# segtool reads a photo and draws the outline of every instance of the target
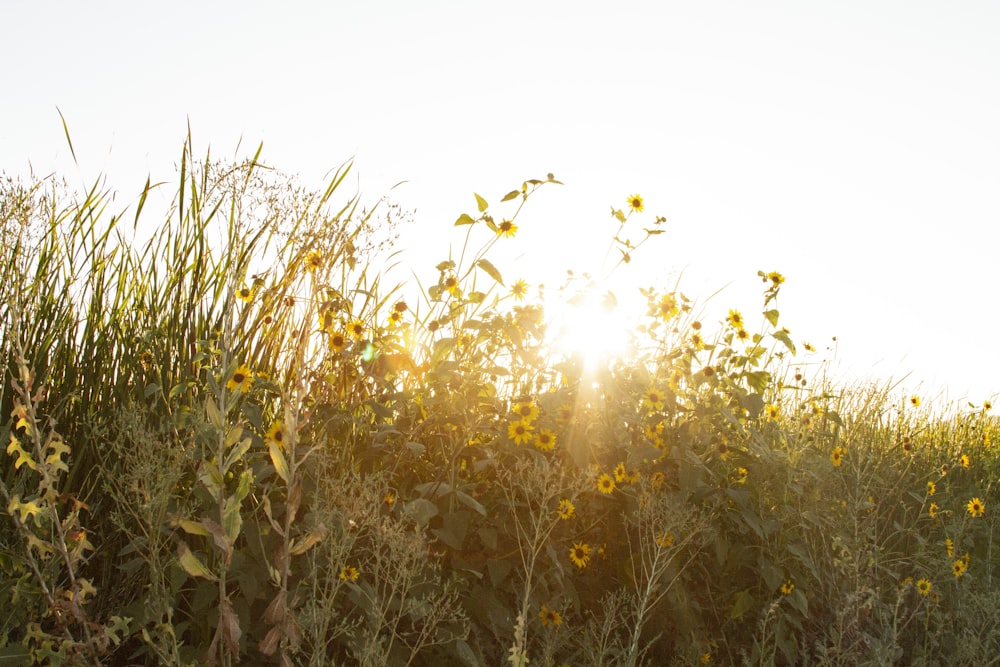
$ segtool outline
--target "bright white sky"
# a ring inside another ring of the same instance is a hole
[[[196,149],[232,157],[242,136],[244,153],[263,141],[265,161],[318,186],[327,171],[353,156],[358,189],[372,202],[401,180],[393,199],[416,213],[412,228],[404,230],[405,262],[423,275],[461,238],[451,225],[461,212],[475,213],[474,191],[494,202],[525,179],[552,173],[567,185],[544,189],[528,207],[509,258],[495,261],[506,277],[558,284],[565,268],[597,272],[616,225],[608,213],[634,191],[646,199],[648,224],[656,213],[667,217],[666,230],[617,279],[665,288],[683,271],[682,291],[700,299],[729,284],[708,306],[756,313],[762,287],[756,270],[779,270],[788,277],[779,305],[793,336],[823,348],[837,335],[836,369],[849,377],[905,378],[900,390],[951,400],[967,397],[978,403],[1000,389],[1000,358],[996,346],[1000,198],[1000,3],[990,1],[692,2],[314,2],[101,2],[7,1],[0,10],[0,60],[4,65],[0,125],[0,169],[10,174],[61,172],[88,184],[103,172],[126,206],[147,180],[171,180],[190,119]],[[72,166],[56,107],[68,121],[80,167]]]

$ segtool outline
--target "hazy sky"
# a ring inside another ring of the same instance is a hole
[[[1000,245],[1000,3],[975,0],[956,2],[533,2],[70,2],[8,0],[0,6],[0,62],[4,63],[0,128],[0,169],[10,174],[62,172],[83,183],[104,172],[126,206],[151,174],[153,180],[172,179],[189,120],[197,150],[232,156],[240,138],[251,153],[263,141],[265,161],[318,186],[329,169],[354,157],[357,187],[372,202],[401,180],[392,197],[417,213],[404,235],[405,260],[421,273],[446,257],[457,215],[475,211],[474,191],[494,202],[523,180],[552,172],[566,185],[543,190],[528,207],[501,267],[506,277],[556,283],[566,268],[596,272],[616,225],[608,213],[634,191],[646,199],[648,224],[656,213],[667,217],[666,231],[615,278],[648,286],[672,285],[681,271],[683,292],[702,298],[729,284],[710,304],[719,310],[737,306],[748,316],[759,308],[758,269],[782,271],[788,279],[778,306],[794,336],[822,347],[838,336],[837,369],[848,376],[903,378],[902,390],[981,401],[1000,389],[996,260]],[[71,162],[56,107],[68,121],[80,167]]]

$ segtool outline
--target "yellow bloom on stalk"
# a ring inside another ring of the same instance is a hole
[[[578,568],[583,569],[588,565],[590,560],[591,548],[588,544],[581,542],[574,544],[570,551],[570,559]]]
[[[268,431],[266,436],[268,443],[272,442],[280,449],[284,449],[284,433],[283,424],[280,420],[274,422]]]
[[[672,532],[667,531],[657,536],[656,540],[656,544],[661,547],[668,548],[674,544],[675,538]]]
[[[967,454],[963,454],[959,460],[960,465],[964,468],[968,469],[970,466],[970,459]]]
[[[254,293],[252,288],[244,286],[237,290],[236,297],[245,302],[248,302],[252,300]]]
[[[738,329],[742,329],[744,324],[743,318],[739,311],[732,309],[730,309],[728,314],[726,320],[733,328]]]
[[[982,500],[977,497],[973,497],[967,504],[967,510],[970,515],[975,518],[981,517],[985,511],[985,506]]]
[[[363,338],[365,333],[365,327],[364,322],[360,319],[354,317],[348,326],[348,332],[351,337],[359,340]]]
[[[550,451],[554,448],[556,441],[556,436],[554,432],[548,429],[542,429],[535,437],[534,443],[537,448],[542,451]]]
[[[953,552],[954,546],[953,542],[951,538],[946,538],[945,543],[946,553],[949,558],[953,556]]]
[[[614,469],[615,482],[621,483],[627,481],[628,477],[625,467],[623,462],[620,462]]]
[[[664,396],[660,391],[654,388],[650,388],[643,394],[642,404],[650,410],[658,411],[663,409],[664,405]]]
[[[936,492],[936,484],[931,481],[927,481],[927,495],[930,496],[934,495]]]
[[[539,615],[540,620],[543,626],[551,625],[555,627],[561,625],[562,621],[561,615],[556,611],[550,608],[543,603],[540,608]]]
[[[630,209],[635,212],[643,212],[643,198],[637,194],[633,194],[628,196],[627,202]]]
[[[960,559],[953,562],[952,569],[953,573],[956,578],[960,578],[964,575],[967,570],[968,566],[967,562],[963,559]]]
[[[503,220],[497,227],[497,236],[511,238],[516,234],[518,227],[509,220]]]
[[[340,580],[354,582],[359,578],[360,574],[359,570],[350,565],[346,565],[342,567],[338,576]]]
[[[774,404],[768,404],[765,408],[765,414],[768,420],[772,420],[773,421],[778,419],[780,411],[779,406]]]
[[[234,391],[238,389],[244,393],[248,392],[253,382],[253,377],[251,369],[245,365],[240,365],[234,372],[226,384],[227,389]]]
[[[916,587],[917,591],[922,597],[926,597],[931,591],[932,587],[932,583],[927,579],[921,578],[916,583]]]
[[[770,280],[773,286],[778,286],[783,283],[785,279],[781,273],[777,272],[771,272],[766,275],[766,280]]]
[[[563,499],[559,501],[558,512],[560,519],[565,520],[572,519],[575,515],[575,505],[568,499]]]
[[[749,333],[743,328],[739,328],[736,332],[736,336],[740,341],[746,342],[750,337]]]
[[[523,280],[518,280],[511,286],[511,293],[514,298],[519,301],[523,300],[527,294],[528,288],[528,284]]]
[[[710,664],[712,657],[711,651],[707,651],[700,656],[700,664],[706,665]]]
[[[458,279],[455,274],[448,274],[443,281],[443,285],[446,290],[453,295],[457,296],[460,292],[460,287]]]
[[[539,416],[539,410],[536,404],[532,401],[522,401],[515,404],[512,409],[513,413],[518,416],[521,420],[529,423],[534,421]]]
[[[662,296],[656,305],[652,314],[658,317],[664,321],[668,321],[679,313],[678,303],[676,297],[673,293],[669,293]]]
[[[508,430],[509,437],[518,445],[525,444],[532,440],[533,436],[533,428],[529,421],[521,420],[510,424]]]
[[[605,495],[610,494],[615,490],[615,482],[613,478],[605,472],[599,476],[597,483],[597,487],[600,492]]]
[[[665,474],[661,471],[657,471],[653,473],[651,479],[651,483],[654,488],[658,488],[664,484],[666,478]]]
[[[919,407],[921,403],[921,400],[919,396],[915,395],[913,395],[910,399],[910,403],[915,407]]]
[[[315,271],[321,268],[323,263],[321,255],[317,252],[313,251],[307,256],[306,263],[307,268],[311,271]]]
[[[744,467],[738,467],[737,470],[732,473],[731,477],[732,481],[739,484],[744,484],[747,480],[748,474],[748,470]]]
[[[345,335],[339,332],[335,332],[330,335],[329,340],[331,351],[335,353],[340,353],[346,348],[348,341]]]
[[[928,512],[930,518],[936,518],[939,511],[939,506],[937,502],[932,502],[929,507]]]
[[[840,447],[835,447],[832,452],[830,456],[830,460],[834,467],[839,467],[841,466],[844,454],[844,449]]]
[[[782,585],[780,589],[781,593],[786,596],[791,594],[795,587],[791,579],[786,579]]]

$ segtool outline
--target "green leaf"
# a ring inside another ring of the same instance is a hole
[[[456,221],[454,226],[470,225],[475,223],[475,220],[468,215],[463,213]]]
[[[476,265],[488,273],[495,281],[501,285],[504,285],[502,277],[500,273],[491,262],[485,259],[478,260]]]
[[[207,568],[207,566],[191,551],[185,542],[182,539],[178,544],[178,560],[183,569],[191,576],[203,578],[213,581],[217,581],[217,576]]]
[[[786,332],[782,331],[778,331],[771,334],[774,338],[782,342],[790,351],[794,355],[796,355],[796,349],[794,344],[789,336]]]
[[[516,198],[522,194],[520,190],[514,190],[505,195],[501,200],[501,202],[504,202],[512,200]]]
[[[779,318],[779,311],[775,309],[770,309],[763,313],[766,318],[772,326],[776,326]]]
[[[268,440],[269,453],[276,472],[281,479],[287,484],[289,481],[289,471],[287,461],[280,447],[274,441]]]
[[[488,207],[488,204],[485,199],[478,194],[474,193],[477,203],[479,212],[482,213],[486,211]]]
[[[433,517],[438,515],[439,511],[435,503],[429,500],[422,498],[417,498],[407,503],[404,507],[404,514],[411,518],[422,528],[426,527],[429,522]]]
[[[161,388],[159,384],[151,383],[146,386],[144,393],[144,398],[148,398],[157,393],[161,392]]]
[[[210,423],[217,428],[221,429],[224,424],[223,416],[217,404],[214,401],[210,400],[206,404],[206,414]]]
[[[730,615],[731,619],[739,619],[748,611],[752,609],[754,605],[754,599],[748,588],[737,593],[735,602],[731,610]]]

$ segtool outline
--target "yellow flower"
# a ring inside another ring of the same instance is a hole
[[[615,481],[620,483],[624,482],[628,479],[628,475],[623,462],[621,462],[615,467],[614,471]]]
[[[910,403],[915,407],[919,407],[921,403],[920,397],[916,395],[914,395],[910,397]]]
[[[518,445],[527,443],[531,440],[533,436],[532,432],[533,428],[529,421],[522,420],[510,423],[508,430],[509,437]]]
[[[632,211],[639,212],[643,212],[643,198],[637,194],[633,194],[628,196],[627,202],[629,207]]]
[[[597,481],[597,489],[603,494],[611,494],[615,488],[615,482],[613,478],[606,473],[600,475]]]
[[[666,476],[662,471],[657,471],[653,473],[651,479],[651,483],[654,488],[659,488],[664,483]]]
[[[519,301],[524,299],[527,294],[528,288],[528,284],[523,280],[518,280],[511,286],[511,293],[514,298]]]
[[[954,560],[952,567],[953,574],[957,578],[961,578],[965,573],[968,567],[967,563],[964,559]]]
[[[360,577],[360,572],[354,566],[346,565],[342,567],[338,576],[340,580],[354,582]]]
[[[780,589],[781,593],[786,596],[791,594],[795,587],[791,579],[786,579],[782,585]]]
[[[572,519],[575,515],[575,505],[568,499],[563,499],[559,501],[558,512],[560,519],[565,520]]]
[[[934,495],[936,492],[936,484],[931,481],[927,481],[927,495],[930,496]]]
[[[985,506],[982,500],[977,497],[973,497],[967,504],[967,510],[970,515],[977,518],[983,515],[985,511]]]
[[[661,534],[656,537],[656,545],[666,548],[672,546],[675,540],[673,533],[668,531]]]
[[[642,404],[650,410],[662,410],[664,406],[664,398],[661,392],[654,388],[649,388],[643,396]]]
[[[539,410],[533,401],[523,401],[513,405],[512,412],[515,414],[523,421],[529,423],[534,421],[538,416]]]
[[[503,220],[497,227],[497,236],[511,238],[516,234],[518,227],[509,220]]]
[[[928,579],[922,578],[917,581],[916,586],[917,591],[921,596],[926,597],[931,592],[932,584]]]
[[[458,296],[460,293],[460,288],[457,276],[453,274],[449,274],[443,278],[443,285],[446,290],[454,296]]]
[[[765,281],[770,280],[773,286],[777,286],[783,283],[785,279],[781,273],[777,272],[771,272],[766,275]]]
[[[556,611],[550,608],[546,605],[542,603],[539,614],[539,617],[543,626],[551,625],[555,627],[561,625],[562,621],[561,615]]]
[[[311,271],[315,271],[322,267],[322,259],[321,255],[317,252],[313,251],[308,256],[306,260],[306,264],[307,268]]]
[[[674,293],[669,293],[662,296],[650,314],[658,317],[664,321],[668,321],[679,313],[678,302]]]
[[[937,502],[932,502],[929,507],[928,512],[931,519],[936,518],[939,510],[939,506]]]
[[[744,467],[738,467],[736,471],[731,474],[731,479],[733,482],[741,484],[746,482],[748,475],[748,470]]]
[[[554,448],[556,441],[556,436],[554,432],[548,429],[542,429],[535,437],[534,443],[537,448],[542,451],[550,451]]]
[[[363,339],[365,331],[365,326],[363,321],[354,317],[348,326],[348,332],[354,339]]]
[[[583,569],[588,565],[590,560],[591,548],[588,544],[581,542],[574,544],[570,551],[570,559],[578,568]]]
[[[945,543],[946,552],[948,557],[953,557],[953,550],[954,546],[953,542],[950,538],[946,538]]]
[[[983,402],[983,410],[986,411],[990,411],[992,407],[991,401],[987,400]]]
[[[739,328],[736,332],[736,337],[740,340],[746,342],[750,337],[749,333],[743,328]]]
[[[252,371],[247,365],[240,365],[234,372],[226,384],[227,389],[234,391],[238,389],[244,393],[250,390],[253,380]]]
[[[710,651],[707,651],[700,656],[700,664],[706,665],[710,664],[712,655]]]
[[[280,420],[274,422],[267,433],[267,438],[268,442],[273,442],[280,449],[284,449],[284,431],[282,422]]]
[[[736,310],[730,309],[726,320],[733,328],[738,329],[742,329],[743,327],[744,321],[740,312]]]
[[[831,463],[836,467],[841,467],[843,457],[845,452],[843,448],[839,447],[835,447],[832,452],[830,456]]]
[[[396,499],[395,495],[391,491],[387,491],[383,496],[383,503],[390,509],[395,505]]]
[[[254,293],[251,287],[243,286],[237,290],[236,295],[239,299],[245,302],[248,302],[252,300]]]
[[[964,454],[959,459],[960,465],[964,468],[968,469],[970,466],[970,459],[968,455]]]
[[[348,342],[346,337],[343,333],[335,332],[330,335],[329,340],[331,351],[335,353],[341,353],[346,347]]]
[[[768,404],[765,408],[765,414],[767,419],[772,420],[777,420],[780,412],[779,406],[772,404]]]

